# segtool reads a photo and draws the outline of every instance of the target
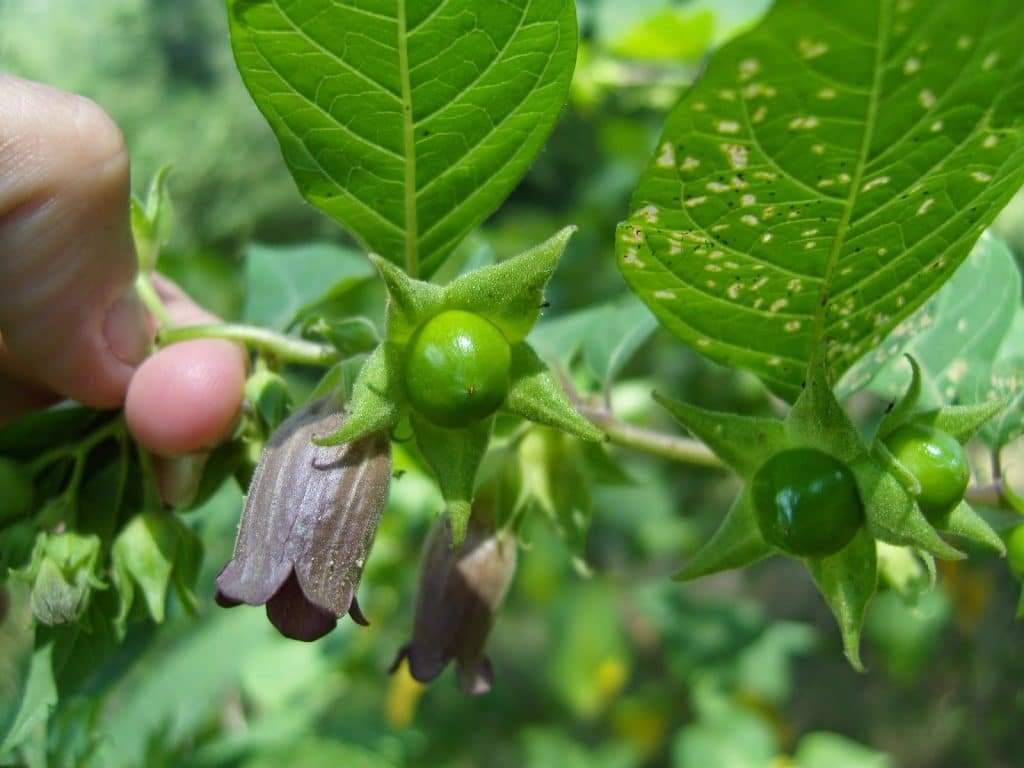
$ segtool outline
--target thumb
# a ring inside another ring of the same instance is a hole
[[[129,220],[129,162],[123,137],[114,123],[93,101],[0,73],[0,339],[18,372],[60,394],[94,407],[113,407],[121,404],[133,369],[145,356],[149,343],[147,316],[133,286],[137,267]]]

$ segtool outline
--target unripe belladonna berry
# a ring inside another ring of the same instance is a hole
[[[511,349],[502,332],[488,320],[476,314],[460,310],[448,310],[433,317],[419,328],[410,341],[405,362],[404,380],[408,396],[416,411],[430,421],[440,426],[452,428],[466,427],[494,413],[506,399],[510,385]]]
[[[758,525],[766,541],[789,554],[805,557],[821,557],[835,554],[850,542],[863,521],[864,510],[853,474],[847,466],[829,454],[813,449],[801,448],[781,452],[768,459],[755,473],[751,488]]]

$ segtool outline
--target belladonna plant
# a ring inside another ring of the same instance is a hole
[[[225,608],[241,604],[266,605],[268,617],[283,635],[299,640],[314,641],[334,629],[338,618],[348,614],[359,624],[367,624],[355,597],[361,574],[387,499],[391,472],[390,448],[387,434],[373,433],[352,442],[327,447],[315,445],[312,438],[338,430],[344,419],[340,405],[329,399],[318,399],[305,406],[281,425],[268,442],[254,474],[245,505],[233,557],[217,577],[217,602]]]
[[[514,534],[495,533],[494,523],[478,511],[470,518],[467,536],[458,547],[451,547],[451,523],[447,517],[436,522],[425,545],[421,562],[412,640],[400,649],[391,669],[393,673],[406,658],[412,678],[420,682],[429,682],[438,676],[449,662],[455,661],[459,688],[466,694],[474,695],[489,692],[493,677],[490,661],[484,654],[484,647],[497,610],[503,599],[513,576],[516,562],[516,543]]]

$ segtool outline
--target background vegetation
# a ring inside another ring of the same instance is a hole
[[[624,473],[609,472],[576,502],[593,513],[585,550],[571,553],[542,514],[531,516],[514,588],[491,637],[496,689],[481,701],[458,695],[450,671],[429,688],[384,672],[410,629],[416,557],[440,500],[427,478],[412,471],[396,483],[359,595],[373,626],[366,630],[345,622],[324,641],[307,646],[278,637],[259,609],[220,610],[212,604],[213,578],[230,554],[243,491],[230,484],[186,519],[205,544],[198,620],[175,607],[163,626],[134,625],[124,645],[80,686],[68,687],[49,748],[55,765],[128,766],[552,766],[720,768],[884,766],[1011,766],[1019,764],[1020,725],[1024,720],[1022,629],[1013,619],[1019,587],[1002,561],[980,550],[964,563],[943,564],[939,587],[912,609],[894,593],[880,595],[868,615],[864,654],[870,673],[861,676],[847,665],[833,620],[798,563],[777,558],[746,570],[679,586],[668,578],[712,531],[736,488],[724,472],[676,465],[623,450],[614,453]],[[332,222],[300,200],[269,129],[245,92],[231,58],[223,6],[203,0],[53,0],[0,0],[0,68],[93,97],[116,118],[129,141],[139,192],[160,165],[174,163],[169,184],[175,208],[172,244],[160,266],[220,316],[280,327],[325,284],[356,273],[350,243]],[[511,199],[462,249],[465,264],[511,255],[570,222],[580,226],[550,289],[547,339],[570,339],[557,351],[587,347],[573,329],[573,309],[620,300],[627,293],[613,262],[614,232],[670,108],[714,47],[756,20],[768,4],[751,0],[672,2],[668,0],[579,0],[583,46],[568,106],[548,146]],[[709,407],[770,415],[779,407],[755,379],[702,361],[657,330],[623,371],[612,394],[618,412],[637,422],[676,430],[646,397],[653,386]],[[17,631],[25,617],[13,616],[0,627],[0,721],[10,716],[17,671],[32,648]],[[1024,203],[1015,203],[996,225],[1021,257],[1024,251]],[[602,357],[585,349],[579,378],[597,380]],[[347,299],[380,306],[378,287],[368,284]],[[868,418],[881,410],[881,401],[861,395],[852,406]],[[313,384],[299,373],[292,382],[297,398]]]

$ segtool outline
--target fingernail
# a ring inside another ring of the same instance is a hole
[[[160,457],[155,460],[158,490],[162,499],[168,504],[174,507],[186,506],[193,500],[198,490],[204,468],[209,457],[209,452],[199,452],[176,457]]]
[[[111,305],[105,319],[103,331],[109,349],[119,360],[132,367],[137,366],[148,354],[150,342],[145,309],[134,288],[130,288]]]

